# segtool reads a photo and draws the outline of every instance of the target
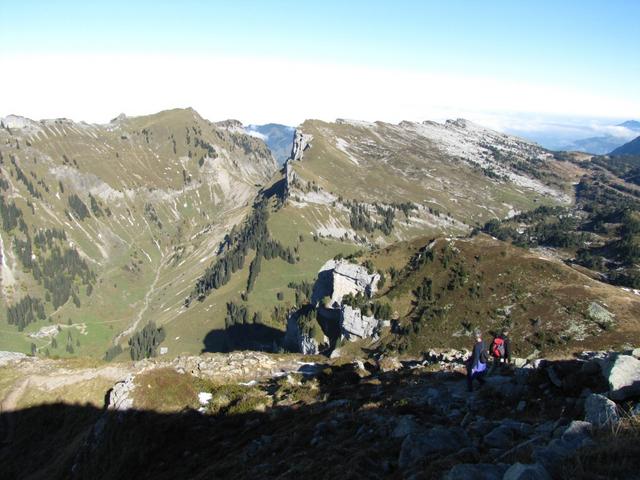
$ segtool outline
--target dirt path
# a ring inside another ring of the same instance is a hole
[[[116,336],[113,342],[114,345],[116,345],[125,337],[132,334],[137,328],[142,319],[144,314],[149,307],[151,295],[155,292],[156,286],[158,282],[160,277],[161,271],[164,265],[162,260],[156,271],[154,279],[145,295],[143,305],[140,311],[137,313],[135,321],[127,328]]]
[[[151,295],[155,292],[157,284],[159,280],[161,272],[165,264],[167,256],[163,251],[157,239],[152,234],[150,226],[145,217],[143,219],[145,222],[152,239],[156,246],[160,255],[160,259],[158,267],[156,270],[154,279],[145,295],[142,308],[137,314],[134,322],[127,328],[115,337],[113,343],[114,345],[118,345],[121,340],[125,337],[132,334],[137,328],[149,306]],[[148,254],[142,250],[145,254],[150,259]]]
[[[10,412],[15,410],[19,400],[21,399],[30,383],[30,377],[28,377],[18,381],[13,387],[5,396],[5,398],[0,401],[0,413]]]
[[[73,372],[64,368],[55,370],[51,372],[42,371],[32,374],[27,374],[27,376],[17,381],[14,385],[0,402],[0,412],[9,412],[15,410],[19,402],[23,397],[28,388],[31,387],[46,391],[50,391],[99,378],[112,379],[114,383],[124,378],[129,374],[131,369],[123,366],[114,366],[84,369]]]

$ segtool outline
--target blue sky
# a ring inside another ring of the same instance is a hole
[[[637,25],[640,14],[640,2],[634,1],[357,1],[292,2],[288,1],[239,1],[229,2],[183,1],[95,2],[0,0],[0,59],[10,66],[25,64],[25,73],[38,75],[33,63],[44,63],[43,58],[59,57],[59,70],[52,62],[46,71],[56,76],[80,76],[84,81],[113,86],[112,95],[122,94],[127,86],[97,70],[94,78],[81,67],[88,55],[118,69],[118,58],[128,57],[134,65],[142,58],[156,58],[157,65],[188,56],[192,66],[180,64],[184,76],[204,74],[210,77],[240,75],[253,76],[256,90],[266,83],[265,95],[280,96],[280,108],[268,118],[296,124],[304,116],[332,116],[328,108],[287,113],[287,87],[297,83],[309,84],[310,97],[323,88],[314,78],[314,65],[344,77],[354,90],[370,76],[399,79],[396,89],[382,88],[380,119],[396,120],[388,97],[408,82],[426,108],[424,115],[441,113],[489,115],[532,113],[596,119],[630,117],[640,105],[640,38]],[[18,80],[2,80],[14,92],[9,100],[0,95],[0,102],[43,114],[64,113],[62,101],[74,93],[56,83],[61,95],[35,95],[33,85],[23,88]],[[474,101],[458,104],[455,91],[440,96],[418,89],[420,74],[431,78],[424,85],[439,88],[450,79],[458,79],[462,90],[473,89]],[[201,99],[202,105],[191,105],[218,119],[213,104],[208,105],[206,83],[201,83],[191,97],[175,94],[165,85],[167,105],[157,101],[158,108],[174,106],[167,103]],[[97,122],[118,112],[105,112],[107,105],[120,106],[117,101],[74,107],[66,116],[77,114]],[[255,115],[244,122],[266,120],[273,101],[256,102],[257,94],[248,94],[246,103],[253,102]],[[530,88],[518,88],[524,84],[537,89],[536,96],[557,95],[558,101],[536,107]],[[219,84],[225,89],[242,82],[242,89],[231,93],[234,98],[248,93],[245,79]],[[250,105],[240,105],[236,115],[226,105],[220,113],[250,117]],[[346,102],[348,114],[374,115],[373,111]],[[153,107],[153,101],[136,102],[132,99],[134,114]],[[189,88],[188,80],[174,80],[175,89]],[[504,101],[493,101],[502,88],[510,92]],[[229,71],[229,61],[243,63],[237,71]],[[333,118],[342,115],[341,102],[335,105]],[[34,94],[41,107],[30,107]],[[262,71],[250,69],[257,59]],[[487,102],[475,101],[489,91]],[[331,96],[323,92],[323,108]],[[494,78],[499,87],[486,89]],[[410,103],[410,97],[402,97],[398,103]],[[327,88],[337,89],[340,85],[328,82]],[[418,114],[399,105],[397,110]],[[583,102],[594,103],[592,112]]]

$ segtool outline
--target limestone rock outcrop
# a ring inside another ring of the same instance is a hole
[[[331,299],[326,307],[333,308],[338,308],[342,303],[342,298],[346,295],[351,294],[356,295],[359,293],[367,296],[371,296],[376,292],[378,282],[381,276],[377,273],[369,273],[365,267],[342,260],[332,260],[326,262],[320,270],[318,276],[313,292],[312,301],[317,303],[327,296]]]
[[[313,136],[309,134],[304,133],[299,130],[296,130],[294,136],[292,149],[290,159],[294,161],[302,161],[304,151],[311,146],[311,141],[313,140]]]
[[[349,341],[353,341],[376,336],[381,328],[384,326],[384,321],[377,319],[372,316],[363,315],[359,308],[354,308],[348,305],[344,305],[341,309],[340,314],[340,326],[342,338]]]
[[[134,401],[132,394],[135,389],[134,375],[130,374],[123,380],[116,383],[109,393],[108,397],[107,408],[113,410],[117,410],[122,411],[131,409],[133,407]]]
[[[320,353],[320,345],[317,340],[303,331],[299,323],[299,312],[294,312],[287,318],[287,325],[284,342],[285,348],[291,351],[298,352],[307,355],[314,355]]]

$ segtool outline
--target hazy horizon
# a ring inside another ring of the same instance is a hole
[[[572,138],[585,137],[604,129],[628,139],[631,133],[610,128],[623,121],[640,118],[640,92],[636,87],[640,64],[631,61],[639,47],[633,26],[640,4],[587,2],[558,5],[552,2],[450,2],[444,5],[434,2],[324,2],[322,8],[290,2],[180,2],[95,3],[26,1],[0,4],[0,62],[5,73],[0,79],[0,116],[15,114],[35,119],[64,117],[91,123],[106,123],[120,113],[135,117],[177,107],[191,107],[210,120],[238,119],[245,124],[279,123],[295,127],[308,118],[332,121],[338,118],[391,122],[466,118],[483,125],[506,132],[539,131],[560,126],[561,133],[573,131]]]

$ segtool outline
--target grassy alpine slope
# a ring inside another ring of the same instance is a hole
[[[28,352],[33,348],[40,354],[101,356],[114,342],[126,347],[127,339],[151,320],[163,328],[169,355],[224,347],[228,304],[233,302],[274,332],[285,330],[286,313],[297,306],[295,285],[313,281],[320,267],[330,258],[381,249],[417,238],[466,235],[492,218],[500,218],[540,206],[561,207],[573,204],[573,185],[587,170],[578,162],[561,161],[536,145],[463,121],[388,124],[341,121],[330,123],[308,120],[297,129],[292,158],[280,172],[263,142],[244,133],[237,121],[210,123],[188,108],[137,118],[118,117],[106,126],[78,124],[65,120],[35,122],[13,117],[4,124],[2,153],[3,243],[3,312],[13,324],[4,324],[1,348]],[[264,255],[263,249],[245,248],[242,261],[221,285],[198,296],[197,281],[237,243],[234,236],[256,210],[256,205],[264,205],[266,238],[290,257]],[[34,270],[49,272],[58,268],[61,288],[45,283]],[[468,310],[449,315],[457,330]],[[477,316],[484,316],[490,307],[481,307]],[[260,263],[253,276],[250,265]],[[185,297],[194,300],[185,308]]]
[[[504,327],[510,328],[517,356],[527,356],[535,352],[548,356],[587,350],[609,349],[623,345],[640,343],[640,297],[632,292],[594,280],[553,257],[540,255],[481,234],[471,238],[449,239],[419,239],[394,245],[388,248],[365,255],[361,260],[384,272],[388,280],[383,290],[374,298],[375,302],[388,302],[400,318],[393,334],[389,332],[377,343],[364,342],[366,347],[403,352],[415,355],[435,347],[469,348],[471,332],[477,327],[488,333],[497,333]]]
[[[175,320],[181,313],[184,296],[200,273],[200,264],[215,255],[218,243],[231,226],[242,220],[260,184],[269,180],[277,165],[264,143],[244,133],[239,122],[210,123],[190,109],[177,109],[143,117],[130,118],[122,116],[105,125],[92,125],[61,119],[36,122],[19,117],[3,118],[0,153],[2,208],[2,284],[0,349],[28,352],[34,346],[38,354],[102,356],[109,345],[115,341],[126,344],[127,338],[150,320],[166,321],[167,316]],[[40,310],[22,300],[32,298],[44,309]],[[12,306],[12,325],[7,324]]]

